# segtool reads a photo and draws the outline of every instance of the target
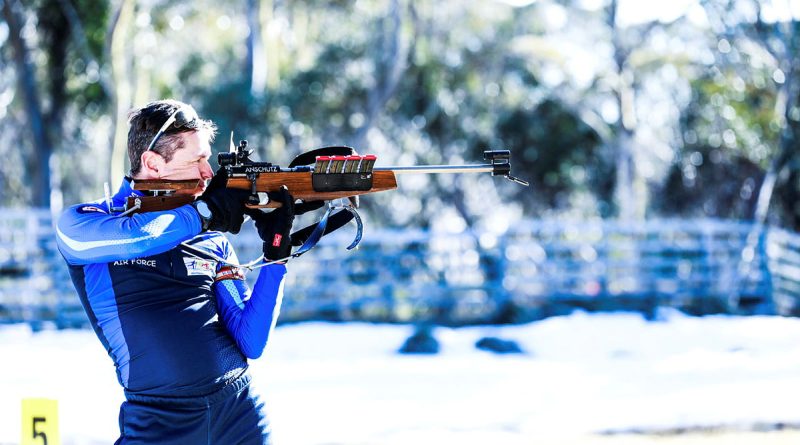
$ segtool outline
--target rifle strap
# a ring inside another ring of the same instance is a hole
[[[247,264],[238,264],[230,262],[214,254],[190,245],[185,242],[181,244],[186,250],[212,257],[221,264],[250,271],[267,265],[285,261],[289,259],[298,257],[315,247],[321,237],[342,227],[355,218],[357,225],[357,234],[353,241],[346,249],[351,250],[360,243],[363,231],[363,223],[357,211],[351,206],[345,206],[333,214],[334,207],[329,207],[319,222],[299,230],[290,235],[290,241],[293,246],[300,246],[300,248],[288,257],[278,260],[270,261],[264,260],[263,256]],[[204,258],[195,254],[196,258]]]
[[[354,219],[356,220],[358,225],[356,237],[346,249],[351,250],[359,244],[362,237],[363,229],[363,224],[360,217],[355,209],[349,206],[345,206],[335,213],[332,212],[334,208],[329,207],[318,223],[306,227],[291,234],[291,245],[301,247],[291,255],[297,257],[310,250],[318,243],[322,236],[326,235],[342,227]]]
[[[298,250],[292,253],[291,257],[296,258],[310,250],[316,245],[323,235],[327,226],[329,216],[331,215],[333,209],[332,207],[328,207],[319,222],[312,226],[307,227],[301,230],[305,230],[313,227],[313,228]],[[294,233],[291,236],[291,242],[294,246]]]
[[[352,213],[341,210],[329,216],[323,235],[324,236],[340,228],[350,222],[354,217]],[[319,225],[315,223],[297,231],[291,234],[291,244],[294,246],[301,246],[310,236],[313,230]]]

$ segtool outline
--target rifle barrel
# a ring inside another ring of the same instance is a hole
[[[392,171],[396,174],[427,174],[450,173],[476,173],[495,172],[495,167],[491,164],[479,164],[477,165],[437,165],[390,167],[375,167],[373,171]]]

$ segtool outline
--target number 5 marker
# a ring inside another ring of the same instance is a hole
[[[58,412],[56,400],[36,398],[22,399],[22,436],[21,445],[61,445],[58,429]]]

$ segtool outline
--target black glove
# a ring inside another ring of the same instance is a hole
[[[280,202],[282,206],[267,213],[254,209],[246,209],[245,211],[255,222],[259,235],[264,242],[263,247],[264,258],[269,262],[286,258],[291,255],[291,230],[294,220],[296,210],[293,198],[286,187],[282,186],[278,192],[269,193],[270,200]]]
[[[236,234],[239,232],[244,219],[245,204],[250,194],[248,190],[229,188],[226,187],[227,179],[227,173],[224,168],[220,168],[213,177],[206,189],[199,199],[205,202],[211,211],[211,217],[206,229]]]

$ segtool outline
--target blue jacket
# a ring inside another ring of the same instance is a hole
[[[228,240],[220,232],[201,232],[201,221],[194,208],[188,205],[169,211],[120,216],[111,213],[103,200],[69,207],[59,219],[56,229],[58,246],[69,267],[72,280],[94,330],[115,364],[119,382],[129,394],[185,397],[208,395],[245,372],[248,358],[256,358],[261,355],[279,313],[286,267],[282,265],[269,265],[261,269],[252,293],[240,274],[224,275],[230,279],[216,279],[226,262],[237,263],[237,257]],[[112,207],[122,206],[128,196],[141,193],[133,190],[127,178],[112,199]]]

